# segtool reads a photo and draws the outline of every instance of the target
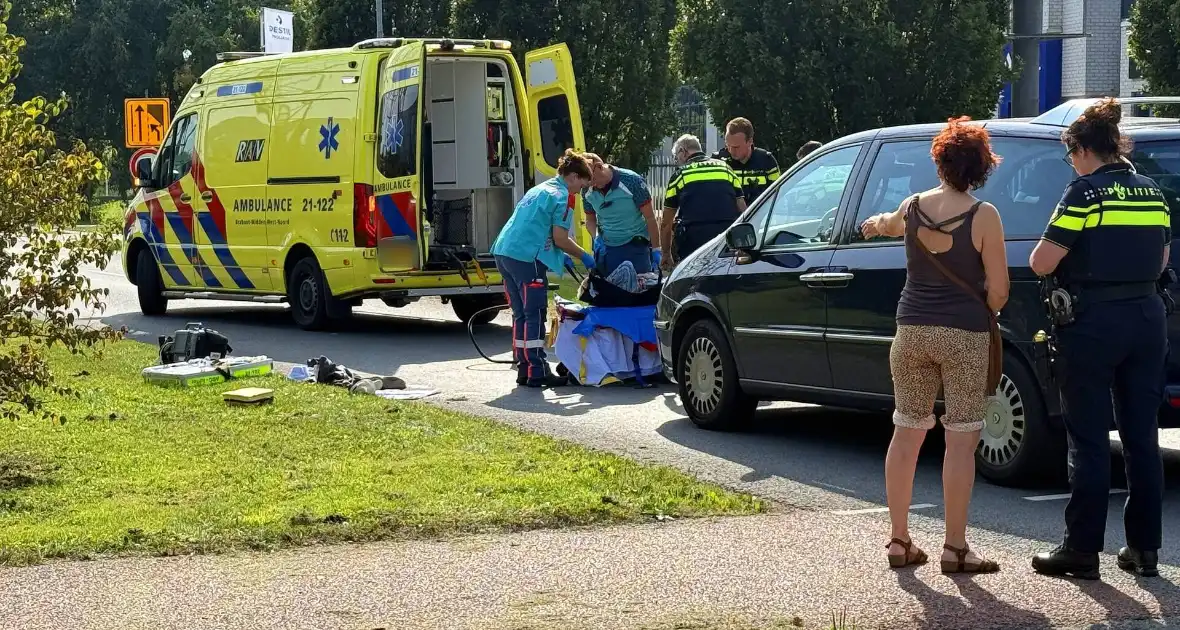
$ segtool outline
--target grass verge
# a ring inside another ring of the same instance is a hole
[[[156,360],[154,349],[132,341],[107,346],[101,357],[74,356],[63,350],[51,350],[52,369],[79,392],[78,398],[48,398],[46,407],[64,417],[64,424],[30,416],[13,423],[0,435],[0,564],[27,564],[50,558],[87,558],[111,554],[178,554],[273,548],[331,542],[442,536],[450,534],[635,521],[665,516],[684,517],[758,512],[765,508],[760,500],[697,481],[670,468],[642,466],[628,460],[424,404],[391,402],[374,396],[351,395],[341,388],[294,383],[278,376],[184,390],[166,389],[143,383],[139,371]],[[276,390],[273,406],[228,408],[219,394],[243,386],[267,386]]]

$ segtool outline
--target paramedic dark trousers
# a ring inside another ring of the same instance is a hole
[[[1061,390],[1069,442],[1069,476],[1072,494],[1066,508],[1066,547],[1084,553],[1102,552],[1109,500],[1111,452],[1108,435],[1115,422],[1122,442],[1129,496],[1123,509],[1127,544],[1138,550],[1157,550],[1161,547],[1163,472],[1158,445],[1158,413],[1162,402],[1167,348],[1166,316],[1162,300],[1155,295],[1088,305],[1078,314],[1076,322],[1057,330],[1060,367],[1057,380]]]
[[[496,265],[503,279],[513,318],[513,357],[517,362],[522,375],[531,380],[544,378],[549,373],[544,350],[545,322],[548,300],[547,267],[538,261],[528,263],[504,256],[496,256]]]
[[[608,276],[624,262],[631,262],[637,274],[652,272],[652,250],[650,242],[644,238],[636,237],[629,242],[618,246],[606,246],[597,262],[597,267],[604,277]]]

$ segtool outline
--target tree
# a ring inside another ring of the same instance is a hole
[[[64,137],[81,139],[105,157],[125,188],[131,183],[124,167],[130,152],[122,147],[124,98],[148,96],[169,98],[175,105],[202,73],[216,63],[216,53],[229,50],[258,50],[260,5],[295,11],[297,21],[305,21],[308,0],[79,0],[22,0],[13,15],[12,32],[27,38],[29,44],[25,55],[27,71],[18,82],[18,97],[27,98],[34,94],[66,94],[73,106],[54,122],[54,129]],[[306,28],[296,28],[296,49],[306,42]]]
[[[673,127],[672,100],[675,85],[670,67],[668,35],[676,20],[676,0],[589,0],[571,4],[548,0],[457,0],[455,11],[455,33],[462,37],[506,39],[512,41],[516,57],[522,64],[525,51],[561,42],[567,43],[571,50],[588,149],[601,154],[605,159],[642,172],[649,164],[650,154]]]
[[[1180,92],[1180,0],[1138,0],[1133,6],[1130,18],[1130,31],[1128,41],[1129,55],[1140,70],[1147,92],[1152,95],[1173,96]],[[1172,115],[1180,109],[1176,107],[1162,107],[1160,112]]]
[[[56,384],[43,355],[46,347],[60,343],[76,353],[114,335],[109,331],[79,326],[80,305],[100,310],[107,290],[93,289],[81,270],[83,264],[104,265],[118,246],[112,234],[102,231],[79,235],[66,235],[63,229],[74,226],[86,201],[82,189],[106,176],[102,162],[76,140],[68,150],[59,149],[56,135],[46,126],[65,111],[66,101],[35,97],[22,103],[15,101],[15,80],[21,69],[19,54],[25,41],[8,33],[7,26],[12,4],[0,5],[0,199],[4,200],[4,211],[0,213],[0,268],[5,270],[6,282],[0,284],[0,415],[11,418],[23,411],[35,411],[40,407],[40,391],[65,391]]]
[[[312,4],[309,8],[309,46],[314,49],[352,46],[361,40],[377,37],[375,4],[373,0],[311,0]],[[382,0],[385,23],[384,34],[388,37],[396,35],[411,37],[441,37],[449,34],[452,14],[452,5],[451,1],[429,0],[418,0],[404,1]]]
[[[708,98],[713,119],[721,122],[740,115],[754,122],[758,143],[782,156],[793,156],[797,147],[808,140],[828,141],[855,131],[888,125],[942,121],[960,113],[984,119],[994,110],[1002,84],[1010,75],[1001,56],[1009,13],[1009,0],[963,0],[953,3],[936,0],[809,0],[805,2],[776,2],[769,0],[681,0],[681,20],[673,30],[673,58],[679,74]]]

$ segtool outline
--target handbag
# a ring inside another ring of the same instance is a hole
[[[997,319],[984,299],[964,281],[945,267],[915,234],[914,239],[930,261],[942,274],[970,295],[983,306],[988,315],[989,321],[989,359],[985,395],[992,396],[998,387],[1002,376],[1003,346]],[[917,198],[913,201],[916,205]]]

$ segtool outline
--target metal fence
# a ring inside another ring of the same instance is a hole
[[[701,140],[703,146],[706,142],[706,136],[708,132],[709,118],[707,107],[702,96],[689,86],[682,86],[677,93],[675,105],[677,124],[674,138],[684,134],[692,134]],[[665,191],[677,167],[668,146],[653,153],[646,179],[653,198],[653,205],[658,215],[662,210]]]
[[[653,207],[656,212],[657,216],[662,212],[663,202],[667,187],[677,167],[672,157],[661,151],[653,153],[651,163],[647,175],[646,180],[653,199]]]

